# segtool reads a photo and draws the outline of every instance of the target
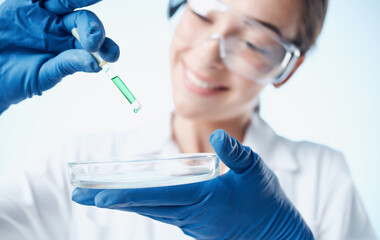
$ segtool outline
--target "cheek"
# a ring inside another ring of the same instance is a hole
[[[248,80],[244,79],[229,71],[226,71],[223,76],[227,79],[231,88],[227,91],[211,98],[204,98],[195,96],[188,92],[183,82],[183,67],[181,61],[185,59],[192,59],[188,56],[193,51],[189,47],[185,45],[178,39],[177,40],[174,35],[170,50],[170,59],[173,97],[176,113],[187,118],[202,120],[223,120],[251,112],[256,99],[264,86],[252,82]]]
[[[177,97],[176,94],[179,90],[179,81],[181,78],[181,71],[179,62],[179,50],[177,45],[176,44],[174,38],[170,49],[170,63],[171,73],[172,89],[174,98],[176,98]]]
[[[187,45],[182,42],[178,37],[174,36],[172,40],[171,46],[170,49],[170,63],[171,73],[172,89],[174,98],[185,97],[186,93],[185,89],[184,88],[182,80],[183,80],[183,68],[182,63],[185,57],[189,55],[189,52],[191,52],[191,48]]]
[[[236,77],[237,79],[235,81],[234,87],[231,93],[230,101],[232,106],[230,107],[236,106],[238,112],[239,111],[251,111],[255,104],[262,90],[265,86],[265,85],[258,84],[246,79],[244,79],[240,77]]]
[[[172,40],[171,46],[170,49],[170,65],[171,69],[172,81],[174,82],[175,79],[179,77],[179,73],[181,53],[182,52],[186,51],[186,46],[182,44],[180,40],[175,36],[174,36]]]

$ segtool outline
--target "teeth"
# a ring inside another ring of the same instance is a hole
[[[192,72],[188,70],[187,72],[186,70],[186,74],[189,80],[195,85],[201,88],[208,89],[217,89],[219,88],[213,85],[203,81],[196,77]]]

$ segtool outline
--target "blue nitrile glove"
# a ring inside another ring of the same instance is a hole
[[[0,114],[11,105],[33,95],[41,95],[43,91],[52,88],[64,77],[77,71],[92,72],[100,71],[98,63],[87,51],[100,51],[102,57],[107,61],[114,62],[119,58],[119,48],[113,41],[105,37],[104,27],[94,13],[85,10],[73,11],[74,9],[90,5],[101,0],[5,0],[0,6]],[[73,27],[77,27],[81,40],[81,44],[70,34]]]
[[[243,146],[235,139],[222,130],[216,130],[211,136],[210,141],[216,153],[230,169],[229,172],[212,180],[198,183],[177,186],[137,189],[126,189],[100,190],[76,188],[73,193],[72,199],[78,203],[86,205],[96,205],[97,207],[115,209],[131,212],[135,212],[159,221],[180,227],[184,233],[198,239],[313,239],[313,235],[300,214],[283,192],[275,175],[266,165],[261,158],[248,147]]]

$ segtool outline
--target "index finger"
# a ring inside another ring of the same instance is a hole
[[[45,0],[43,4],[46,9],[58,15],[61,15],[72,12],[74,9],[89,6],[101,1],[102,0]]]
[[[137,189],[115,189],[105,190],[97,194],[95,198],[95,205],[104,208],[121,207],[132,207],[143,206],[147,207],[160,206],[183,206],[196,204],[202,201],[209,193],[207,185],[207,182],[199,182],[201,183],[188,184],[175,186]]]

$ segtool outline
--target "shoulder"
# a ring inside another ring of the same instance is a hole
[[[291,175],[298,181],[297,186],[304,191],[312,192],[309,191],[313,188],[313,195],[321,201],[319,202],[325,202],[326,199],[333,201],[342,197],[340,196],[350,197],[355,195],[355,187],[349,167],[342,152],[336,150],[330,147],[308,141],[293,141],[279,136],[278,139],[279,144],[288,149],[288,153],[289,163],[294,163],[295,167]],[[311,189],[310,186],[314,186]]]
[[[251,124],[247,131],[246,144],[249,146],[262,157],[271,168],[286,171],[290,171],[294,173],[299,172],[331,171],[334,169],[341,169],[347,173],[349,172],[343,154],[339,151],[325,145],[315,143],[308,141],[295,141],[279,135],[259,114],[254,114],[252,118]]]
[[[328,172],[336,174],[338,172],[344,172],[345,174],[349,174],[348,166],[345,159],[344,155],[342,152],[328,146],[308,141],[295,141],[279,136],[277,136],[279,144],[286,146],[289,150],[290,155],[294,158],[299,166],[300,170],[314,169],[314,171],[324,172]]]
[[[282,187],[284,191],[300,212],[318,239],[375,239],[372,227],[359,197],[347,163],[342,152],[325,145],[306,141],[294,141],[278,135],[273,131],[270,136],[271,149],[274,154],[268,154],[276,167],[275,172],[279,178]],[[293,164],[293,168],[288,166]]]
[[[291,147],[293,153],[301,165],[305,165],[309,164],[313,161],[319,162],[319,165],[324,165],[329,164],[331,167],[331,164],[342,167],[346,165],[343,153],[337,150],[325,145],[312,142],[308,141],[293,141],[288,139],[284,139]]]

